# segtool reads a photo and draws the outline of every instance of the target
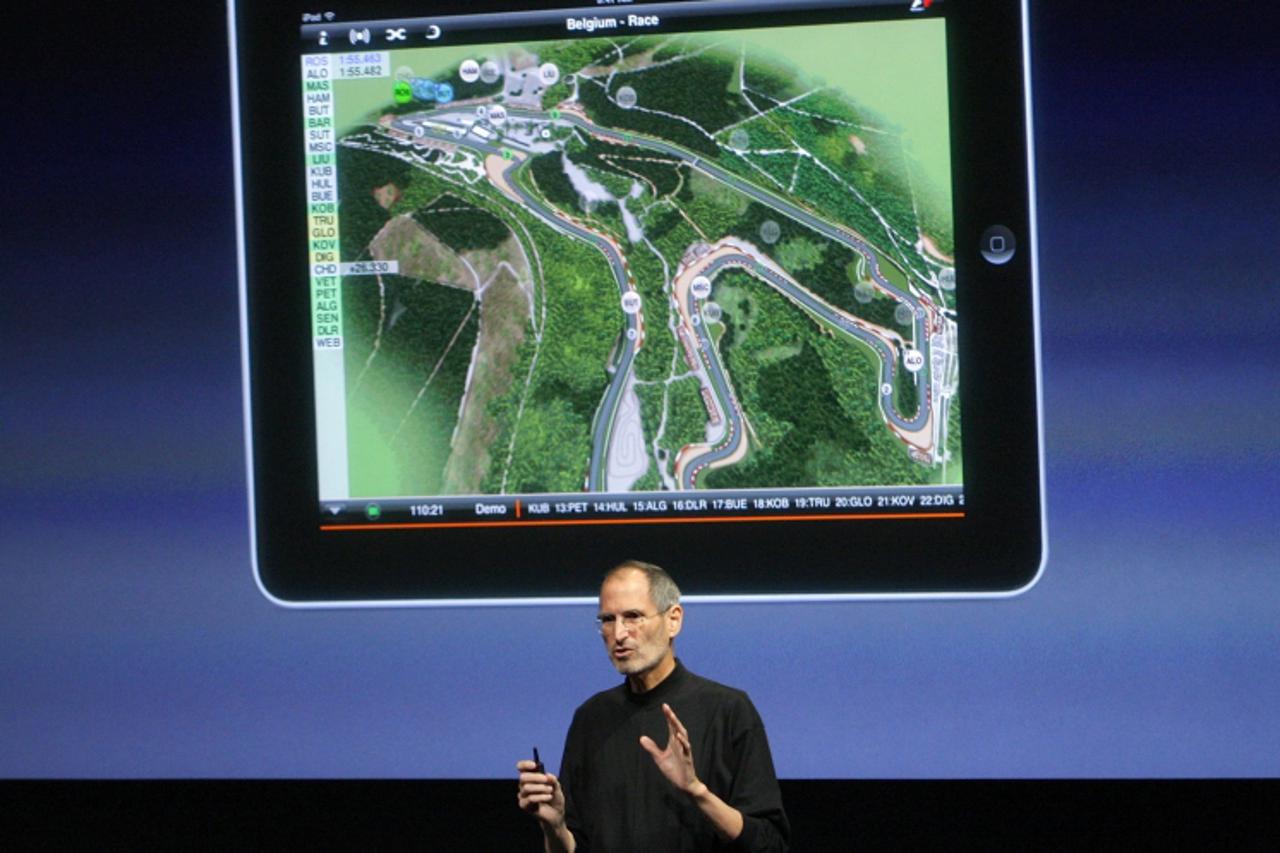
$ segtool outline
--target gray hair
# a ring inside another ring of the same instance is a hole
[[[645,575],[648,581],[650,598],[661,613],[680,603],[680,590],[672,578],[664,569],[654,564],[630,559],[624,561],[613,568],[605,575],[604,582],[617,575],[629,571],[637,571]]]

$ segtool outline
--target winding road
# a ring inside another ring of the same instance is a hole
[[[877,287],[912,311],[915,343],[924,359],[916,378],[920,390],[917,411],[908,418],[898,412],[892,397],[899,357],[884,335],[872,332],[869,324],[823,301],[768,261],[743,252],[720,256],[702,272],[710,278],[731,265],[744,268],[832,327],[874,348],[881,361],[880,409],[901,438],[927,430],[932,409],[931,330],[942,328],[933,305],[895,287],[881,272],[878,254],[857,235],[672,143],[638,134],[601,128],[574,111],[538,111],[512,108],[506,121],[519,120],[549,126],[570,126],[607,141],[640,147],[672,157],[807,227],[861,254]],[[393,118],[390,126],[403,133],[463,147],[511,161],[502,171],[504,193],[515,195],[521,203],[552,229],[593,245],[604,254],[612,270],[619,296],[638,302],[635,286],[621,251],[613,239],[538,199],[517,180],[516,173],[530,154],[551,148],[498,133],[470,107],[440,108]],[[700,318],[692,326],[713,391],[725,414],[727,433],[716,445],[683,462],[680,484],[685,489],[696,488],[696,476],[705,468],[738,454],[746,424],[714,345],[707,334],[696,299],[688,295],[687,316]],[[643,344],[643,308],[624,313],[625,327],[621,347],[592,427],[592,450],[586,485],[590,491],[605,491],[607,455],[618,405],[628,380],[635,355]],[[512,156],[516,150],[527,156]]]

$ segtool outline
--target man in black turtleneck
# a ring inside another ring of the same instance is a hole
[[[519,761],[519,806],[539,819],[548,853],[598,851],[787,851],[789,827],[783,808],[763,725],[747,694],[690,673],[674,655],[674,640],[683,625],[678,587],[661,567],[629,560],[610,571],[602,583],[598,619],[605,646],[615,667],[626,677],[621,685],[593,696],[578,708],[567,736],[560,777],[539,771],[533,761]]]

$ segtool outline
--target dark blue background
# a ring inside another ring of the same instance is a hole
[[[1280,117],[1267,41],[1278,28],[1266,4],[1033,3],[1050,560],[1042,581],[1011,601],[693,606],[679,647],[690,668],[749,690],[766,720],[780,773],[786,777],[1280,775],[1280,551],[1276,546],[1280,384],[1275,334],[1280,266]],[[617,679],[596,644],[589,607],[291,612],[269,605],[251,581],[246,518],[225,24],[216,3],[180,8],[153,2],[86,12],[47,6],[9,62],[0,261],[4,270],[0,594],[0,776],[503,776],[536,742],[554,769],[573,705]]]

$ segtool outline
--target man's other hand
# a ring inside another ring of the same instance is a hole
[[[553,774],[537,771],[537,765],[534,761],[526,759],[517,762],[516,768],[519,772],[518,805],[523,810],[533,815],[540,821],[553,830],[563,828],[565,819],[565,802],[563,790],[557,778]]]
[[[640,744],[652,757],[656,765],[666,778],[678,789],[693,796],[697,796],[705,789],[705,785],[697,779],[688,732],[669,705],[664,703],[662,707],[668,726],[668,740],[665,749],[659,749],[654,741],[647,736],[640,736]]]

